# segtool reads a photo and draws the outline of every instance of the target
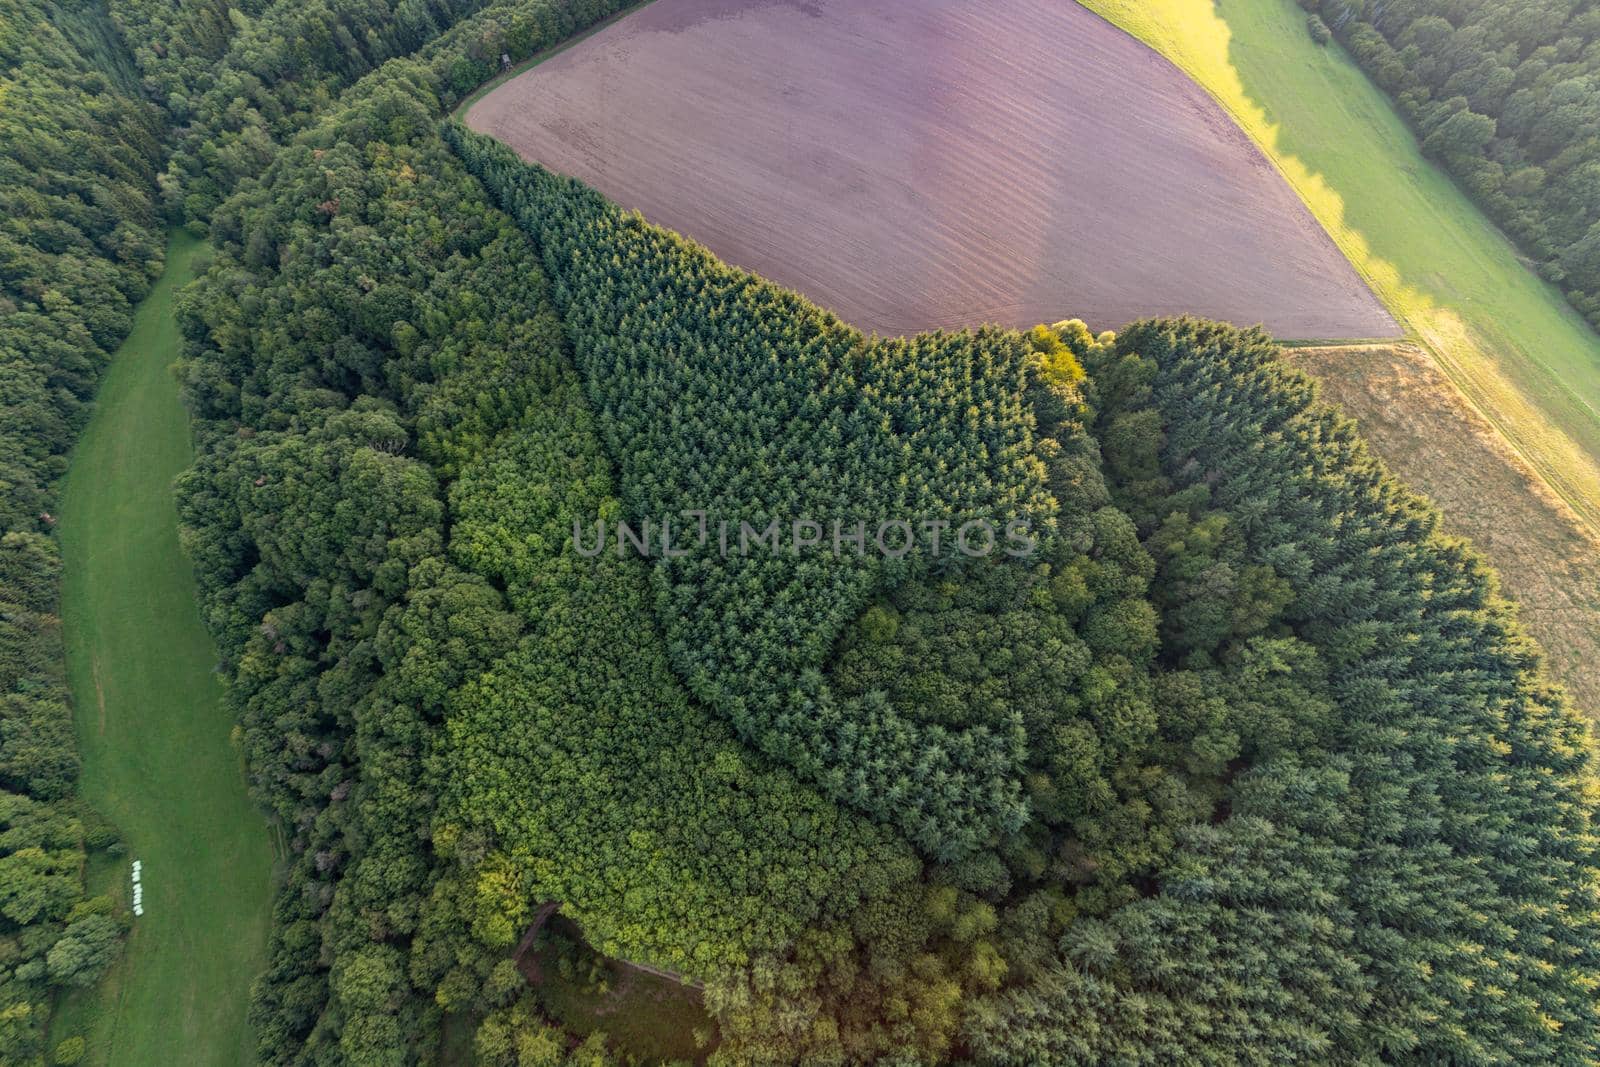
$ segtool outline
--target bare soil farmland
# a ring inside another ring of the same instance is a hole
[[[1206,94],[1163,58],[1066,0],[901,0],[877,4],[829,0],[657,0],[507,82],[469,108],[467,125],[505,140],[526,158],[587,181],[621,204],[700,241],[721,257],[798,290],[863,329],[894,333],[991,321],[1018,327],[1074,315],[1107,329],[1144,315],[1186,313],[1266,326],[1283,338],[1393,337],[1399,330],[1277,172]]]

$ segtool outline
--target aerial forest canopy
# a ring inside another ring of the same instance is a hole
[[[59,619],[60,549],[53,535],[58,485],[108,359],[131,328],[133,308],[162,270],[165,216],[201,218],[237,181],[258,176],[279,138],[311,120],[340,90],[386,57],[424,46],[472,11],[403,4],[393,11],[365,5],[111,3],[5,1],[0,4],[0,114],[6,150],[0,156],[0,264],[0,690],[0,807],[4,808],[0,890],[0,1061],[22,1063],[76,1054],[70,1038],[57,1050],[45,1046],[54,1001],[65,991],[93,985],[113,957],[130,915],[109,896],[91,895],[84,880],[88,853],[121,853],[115,830],[76,798],[78,768]],[[517,3],[486,6],[484,23],[463,23],[471,45],[436,55],[435,66],[450,69],[454,98],[485,80],[505,50],[522,58],[616,9],[617,4]],[[345,50],[361,20],[385,28],[363,49]],[[327,49],[306,50],[319,33],[328,35]]]
[[[526,933],[557,904],[593,951],[684,984],[701,1008],[692,1041],[712,1063],[1594,1062],[1600,1042],[1600,857],[1591,742],[1481,561],[1384,470],[1261,333],[1180,318],[1094,335],[1081,322],[880,339],[440,117],[509,56],[520,60],[617,11],[620,2],[174,4],[112,0],[137,70],[104,22],[30,9],[2,26],[9,69],[0,102],[18,148],[5,158],[4,448],[0,551],[0,807],[0,1060],[39,1062],[50,988],[92,982],[116,943],[119,912],[82,890],[83,853],[114,837],[72,799],[75,762],[61,670],[50,496],[106,356],[159,263],[161,213],[209,233],[214,258],[180,302],[181,378],[198,457],[177,485],[179,514],[256,796],[284,832],[288,860],[251,1016],[263,1063],[438,1064],[447,1034],[485,1065],[630,1063],[622,1041],[570,1032],[524,975]],[[573,524],[655,522],[690,509],[762,530],[771,520],[1026,519],[1037,541],[1026,555],[580,554]]]
[[[1033,365],[1017,387],[1048,436],[1035,442],[1049,484],[1071,483],[1079,521],[1094,497],[1055,471],[1087,421],[1101,448],[1113,508],[1094,512],[1095,538],[1063,548],[1007,597],[998,574],[944,575],[931,595],[914,576],[870,611],[840,662],[890,709],[896,692],[941,692],[979,671],[966,646],[936,642],[938,611],[973,606],[974,637],[1031,608],[1018,652],[1067,617],[1047,655],[1070,664],[1075,645],[1107,662],[1031,682],[1049,711],[1023,730],[1023,760],[1040,759],[1064,731],[1111,764],[1110,785],[1058,810],[1036,803],[1025,826],[996,835],[993,869],[960,862],[946,869],[953,884],[995,908],[1002,931],[1012,908],[1054,892],[1067,919],[1054,947],[1033,929],[997,949],[1008,974],[992,996],[974,998],[966,1032],[972,1052],[1105,1058],[1137,1048],[1225,1060],[1254,1045],[1338,1058],[1413,1052],[1469,1060],[1556,1057],[1592,1025],[1596,909],[1589,759],[1580,722],[1535,673],[1535,652],[1517,632],[1480,561],[1436,530],[1436,515],[1389,480],[1339,420],[1316,406],[1310,385],[1277,368],[1265,337],[1180,321],[1134,325],[1119,338],[1093,338],[1072,323],[1032,335]],[[735,297],[760,307],[763,287],[483,138],[452,132],[465,160],[541,244],[600,423],[629,418],[614,381],[670,389],[671,373],[714,384],[714,368],[695,373],[702,316],[733,334],[743,326]],[[710,434],[660,455],[641,425],[611,444],[625,484],[634,465],[697,464],[710,470],[744,443]],[[665,362],[650,375],[605,358],[611,337],[632,339],[632,358]],[[717,360],[784,357],[770,334]],[[924,380],[931,399],[964,380],[958,368]],[[1080,396],[1060,363],[1075,356],[1087,373]],[[605,316],[638,306],[655,312],[617,327]],[[1042,790],[1048,799],[1083,782],[1066,772]],[[1125,843],[1100,827],[1143,816]],[[663,272],[627,290],[632,263]],[[683,608],[662,596],[667,634]],[[959,700],[955,724],[987,705]],[[971,426],[997,422],[969,405]],[[981,332],[964,340],[978,349],[994,342]],[[1039,1010],[1052,1025],[1018,1025]],[[909,381],[901,401],[920,407]]]
[[[207,221],[225,196],[241,182],[260,176],[281,144],[315,120],[348,87],[392,58],[415,56],[430,64],[440,79],[441,102],[451,105],[498,71],[502,54],[519,61],[566,39],[626,6],[626,0],[317,0],[311,2],[202,0],[177,5],[167,0],[111,0],[111,15],[137,56],[147,92],[163,106],[174,129],[170,158],[159,184],[168,210],[176,220]]]
[[[489,142],[448,126],[458,163],[430,121],[439,86],[426,67],[394,63],[280,155],[261,183],[217,213],[218,263],[190,301],[185,375],[205,458],[180,487],[189,542],[231,664],[258,785],[296,832],[297,871],[283,898],[276,962],[255,1005],[264,1053],[277,1062],[407,1059],[448,1013],[480,1019],[477,1044],[489,1062],[516,1062],[513,1034],[548,1027],[508,956],[542,902],[558,901],[602,951],[702,983],[722,1060],[874,1060],[895,1051],[931,1061],[1425,1057],[1488,1061],[1581,1058],[1592,1039],[1596,865],[1584,728],[1548,686],[1482,565],[1382,471],[1261,336],[1184,320],[1093,337],[1081,325],[876,342]],[[893,568],[828,558],[815,571],[763,556],[750,560],[579,558],[567,543],[573,518],[645,518],[691,486],[711,505],[760,519],[780,508],[1011,510],[1034,517],[1043,535],[1035,558]],[[960,799],[992,804],[967,764],[941,776],[902,761],[995,755],[965,738],[999,739],[1005,818],[978,820]],[[813,481],[776,428],[792,427],[829,476]],[[763,627],[791,625],[774,601],[813,620],[760,646]],[[883,809],[871,773],[922,806]],[[936,445],[949,460],[919,486],[919,449]],[[836,710],[796,721],[786,698]],[[744,642],[719,635],[718,621],[737,612]],[[764,655],[759,673],[717,662]],[[815,587],[851,598],[836,615]]]
[[[1425,153],[1443,165],[1534,260],[1541,274],[1559,287],[1590,323],[1600,329],[1600,8],[1588,3],[1539,0],[1511,5],[1491,0],[1299,0],[1325,20],[1375,82],[1388,91],[1417,133]]]

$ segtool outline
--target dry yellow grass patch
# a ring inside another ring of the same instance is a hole
[[[1500,572],[1504,591],[1517,602],[1525,626],[1547,651],[1549,669],[1592,717],[1600,716],[1600,542],[1559,497],[1552,493],[1424,353],[1408,344],[1289,349],[1287,361],[1320,381],[1324,397],[1356,420],[1365,439],[1394,473],[1440,506],[1448,530],[1471,540]]]

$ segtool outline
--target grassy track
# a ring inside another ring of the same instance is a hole
[[[113,820],[143,868],[144,917],[136,919],[125,954],[101,989],[63,1003],[53,1027],[54,1038],[82,1032],[90,1041],[90,1062],[125,1067],[205,1067],[256,1062],[246,1017],[249,984],[264,967],[274,849],[262,814],[249,802],[215,673],[216,652],[198,617],[192,569],[179,548],[171,480],[191,459],[189,429],[169,367],[178,353],[173,291],[191,277],[200,243],[179,233],[169,247],[166,271],[137,312],[132,333],[117,354],[100,391],[97,410],[74,453],[63,496],[59,526],[65,561],[62,612],[86,800]],[[125,863],[110,873],[126,895],[129,876]]]
[[[1590,525],[1600,530],[1600,340],[1551,288],[1523,265],[1511,244],[1440,170],[1421,156],[1414,137],[1386,98],[1339,47],[1318,48],[1308,37],[1304,12],[1290,0],[1080,0],[1088,7],[1162,53],[1209,91],[1264,150],[1399,321],[1423,344],[1478,410]]]

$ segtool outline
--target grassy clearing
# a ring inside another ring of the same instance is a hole
[[[1524,267],[1511,244],[1440,170],[1422,157],[1414,138],[1386,98],[1338,47],[1316,47],[1305,30],[1305,12],[1289,0],[1080,0],[1086,6],[1159,51],[1206,88],[1264,150],[1387,307],[1436,360],[1477,409],[1584,520],[1600,531],[1600,341],[1556,293]]]
[[[1591,716],[1600,715],[1600,540],[1530,471],[1499,434],[1461,400],[1460,394],[1423,353],[1409,346],[1377,346],[1291,349],[1287,360],[1321,381],[1323,395],[1357,420],[1364,438],[1397,476],[1425,490],[1444,512],[1447,529],[1474,542],[1499,571],[1505,590],[1517,600],[1524,624],[1546,651],[1550,668]]]
[[[705,1011],[700,990],[605,958],[586,945],[576,925],[561,916],[555,916],[531,952],[542,978],[535,985],[536,998],[547,1016],[579,1039],[602,1031],[611,1047],[636,1061],[646,1063],[703,1063],[709,1051],[696,1045],[695,1031],[714,1036],[716,1026]]]
[[[166,271],[143,304],[101,387],[96,413],[74,452],[63,495],[59,528],[65,562],[62,609],[86,800],[117,824],[133,858],[142,859],[145,915],[135,922],[123,957],[99,989],[65,1000],[52,1026],[54,1040],[79,1032],[90,1041],[89,1063],[129,1067],[255,1063],[253,1040],[245,1019],[250,982],[265,967],[273,850],[263,815],[249,802],[215,673],[216,652],[198,617],[192,569],[179,548],[171,480],[191,460],[189,429],[169,367],[178,353],[173,291],[191,278],[200,243],[180,233],[169,246]],[[124,860],[114,881],[128,895],[128,868]]]
[[[556,978],[539,988],[539,1001],[549,1016],[579,1038],[601,1030],[613,1048],[644,1063],[703,1063],[707,1054],[696,1046],[693,1034],[697,1027],[708,1032],[713,1028],[696,995],[669,980],[636,971],[616,969],[608,978],[608,988],[604,993]]]
[[[439,1067],[472,1067],[475,1057],[473,1038],[479,1021],[477,1017],[460,1014],[448,1014],[442,1019],[438,1059]]]

